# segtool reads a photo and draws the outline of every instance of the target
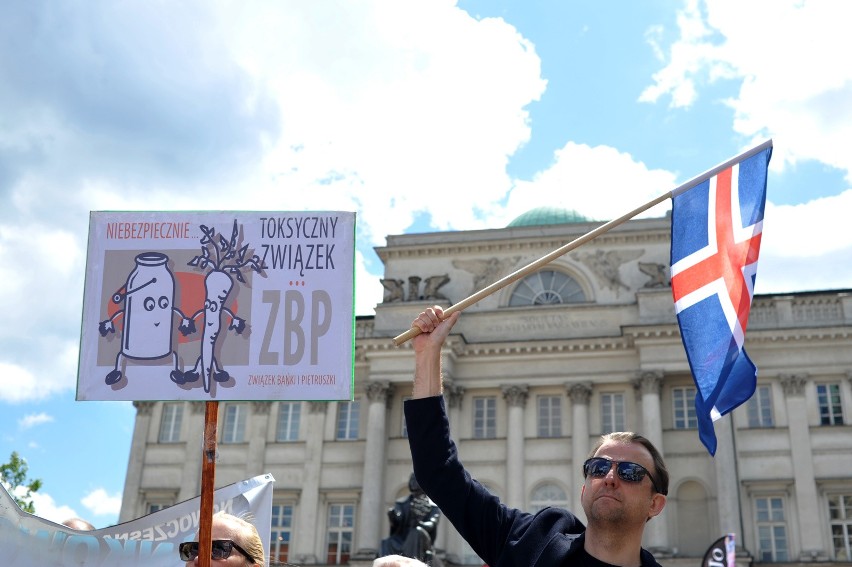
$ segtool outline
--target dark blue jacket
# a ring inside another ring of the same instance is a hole
[[[561,566],[583,548],[585,526],[578,518],[565,509],[549,507],[533,514],[507,507],[469,474],[458,459],[457,448],[451,438],[443,396],[405,401],[405,416],[415,475],[419,484],[473,549],[490,567]],[[642,567],[660,566],[651,554],[643,549],[641,555]]]

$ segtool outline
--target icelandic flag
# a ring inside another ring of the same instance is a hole
[[[672,192],[671,284],[680,332],[697,390],[695,402],[700,440],[713,456],[717,445],[713,422],[748,400],[755,392],[757,369],[747,355],[743,347],[753,292],[763,224],[768,166],[772,150],[770,141],[718,167],[697,183]]]

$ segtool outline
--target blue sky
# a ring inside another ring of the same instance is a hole
[[[36,1],[0,3],[0,261],[7,268],[0,290],[7,302],[0,342],[0,462],[15,449],[28,460],[31,475],[45,481],[36,511],[52,521],[79,514],[101,528],[117,521],[135,412],[129,402],[74,402],[89,211],[96,210],[349,210],[357,212],[356,314],[370,315],[382,296],[382,265],[373,251],[388,235],[419,231],[499,228],[533,206],[561,206],[600,220],[615,218],[769,137],[775,141],[756,293],[852,288],[852,233],[845,229],[852,206],[850,136],[852,132],[852,67],[836,63],[852,46],[846,27],[852,8],[846,1],[619,1],[609,4],[526,0],[307,2],[237,2],[190,0],[181,3]],[[646,213],[658,217],[670,206],[665,202]]]

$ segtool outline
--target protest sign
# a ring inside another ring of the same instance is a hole
[[[84,298],[77,394],[77,400],[349,400],[352,396],[354,337],[354,212],[91,212]]]

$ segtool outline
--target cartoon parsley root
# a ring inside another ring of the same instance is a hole
[[[247,244],[237,250],[237,241],[239,229],[235,219],[230,240],[226,240],[220,233],[217,238],[215,228],[201,225],[201,229],[204,235],[200,240],[201,254],[193,258],[188,264],[203,269],[212,268],[205,278],[205,298],[204,307],[191,316],[189,324],[180,327],[181,332],[187,335],[194,331],[194,321],[203,313],[204,317],[200,355],[193,369],[185,372],[181,375],[172,375],[172,380],[179,384],[198,381],[199,375],[203,377],[204,391],[209,393],[212,380],[225,383],[230,377],[229,373],[217,364],[215,349],[222,325],[223,314],[227,314],[230,318],[228,329],[233,329],[237,334],[241,334],[245,328],[245,320],[238,317],[226,307],[227,299],[234,285],[231,274],[241,283],[246,283],[241,270],[248,268],[260,274],[265,267],[257,255],[246,258],[248,250]]]

